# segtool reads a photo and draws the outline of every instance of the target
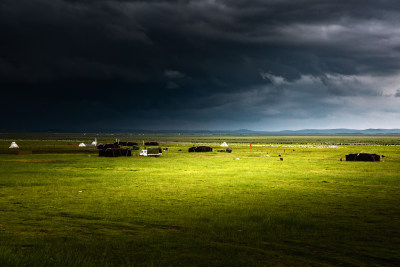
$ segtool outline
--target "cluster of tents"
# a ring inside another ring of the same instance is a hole
[[[139,150],[140,148],[138,144],[139,143],[131,142],[122,142],[118,140],[113,144],[100,144],[96,147],[99,149],[99,156],[102,157],[113,157],[128,156],[132,156],[132,150]],[[161,147],[155,146],[157,147],[149,147],[142,150],[141,151],[139,156],[143,156],[156,157],[162,155],[162,151]],[[158,143],[156,142],[148,142],[144,144],[147,145],[158,145]]]
[[[97,146],[99,150],[99,156],[106,157],[132,156],[131,150],[138,150],[139,148],[138,144],[133,142],[122,142],[118,140],[113,144],[100,144]],[[157,157],[162,155],[162,149],[157,142],[151,141],[153,142],[147,142],[143,144],[147,146],[152,146],[141,150],[139,156],[144,156]],[[198,146],[189,148],[188,152],[213,152],[213,148],[206,146]],[[220,147],[226,147],[225,152],[231,153],[232,149],[228,147],[227,143],[223,142]],[[133,147],[131,148],[121,147],[123,146]]]
[[[79,147],[83,147],[96,146],[98,145],[97,140],[97,138],[95,138],[95,140],[90,144],[81,143],[77,146]]]
[[[109,157],[132,156],[132,154],[131,149],[127,148],[106,148],[108,149],[103,149],[99,150],[99,157]]]
[[[190,148],[189,147],[188,152],[213,152],[213,148],[206,146],[194,146]],[[220,146],[222,147],[226,147],[226,150],[218,150],[218,152],[226,152],[231,153],[232,151],[232,149],[230,148],[228,148],[228,144],[226,142],[222,142]]]
[[[131,142],[120,142],[119,140],[112,144],[103,144],[101,143],[96,146],[99,150],[99,157],[115,157],[126,156],[124,157],[132,156],[132,150],[139,150],[139,147],[137,143]]]
[[[96,139],[90,144],[79,143],[79,147],[96,146],[99,150],[99,157],[113,157],[128,156],[132,156],[132,150],[140,150],[138,143],[132,142],[122,142],[118,140],[113,144],[98,144]],[[353,154],[346,155],[346,161],[380,161],[380,156],[376,154],[364,153],[359,153]],[[140,156],[150,156],[157,157],[162,155],[162,150],[159,146],[158,142],[147,142],[143,144],[147,146],[153,146],[144,149],[140,152]],[[188,152],[213,152],[213,148],[206,146],[194,146],[190,148],[189,147]],[[227,143],[223,142],[220,146],[222,147],[226,147],[226,150],[217,150],[220,152],[226,152],[231,153],[232,149],[228,147]],[[12,149],[19,148],[16,142],[12,142],[9,148]]]

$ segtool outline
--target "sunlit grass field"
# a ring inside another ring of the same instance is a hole
[[[221,266],[400,266],[400,145],[400,137],[315,136],[240,136],[186,135],[118,136],[122,141],[156,140],[169,149],[158,158],[132,156],[116,158],[98,157],[96,148],[76,148],[79,142],[91,143],[95,136],[70,135],[56,136],[22,135],[16,140],[3,136],[0,145],[0,266]],[[221,148],[217,145],[226,140],[234,152],[188,153],[188,148],[195,144],[211,144],[215,151]],[[381,162],[345,162],[345,154],[362,152],[385,155]],[[7,155],[11,141],[18,141],[21,150],[31,150],[33,155]],[[99,142],[111,142],[115,136],[97,136]],[[344,145],[329,146],[339,143],[348,143]]]

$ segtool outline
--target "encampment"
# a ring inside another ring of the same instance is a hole
[[[9,148],[19,148],[19,146],[15,143],[17,142],[12,142]]]

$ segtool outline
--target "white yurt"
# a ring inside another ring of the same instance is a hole
[[[224,142],[219,146],[224,147],[228,147],[227,143],[225,142]]]
[[[79,147],[85,147],[87,146],[83,143],[81,143],[80,142]]]
[[[9,148],[19,148],[19,146],[15,143],[17,142],[12,142]]]
[[[93,146],[97,146],[97,138],[94,139],[96,140],[92,142],[91,145]]]

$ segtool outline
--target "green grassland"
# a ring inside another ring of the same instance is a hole
[[[27,135],[19,135],[16,139],[3,135],[0,140],[0,266],[217,266],[400,266],[400,153],[400,136],[334,136],[156,135]],[[101,142],[110,142],[117,137],[125,141],[156,140],[169,149],[159,158],[133,156],[116,158],[98,158],[96,148],[77,148],[79,142],[91,143],[95,136]],[[187,153],[188,148],[195,144],[211,144],[216,152],[221,141],[227,141],[233,149],[233,153]],[[381,162],[348,162],[338,160],[347,154],[361,151],[385,155]],[[30,150],[33,154],[21,155],[9,154],[8,145],[16,140],[21,150]],[[265,145],[249,147],[250,141],[255,145]]]

